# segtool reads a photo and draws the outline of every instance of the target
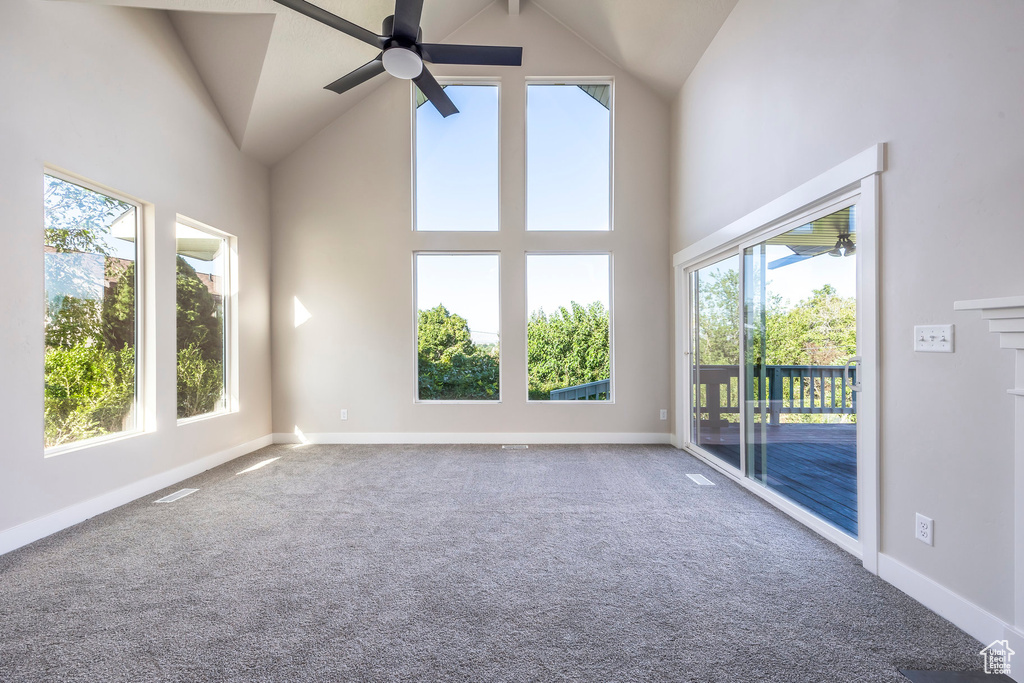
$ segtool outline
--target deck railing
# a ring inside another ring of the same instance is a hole
[[[856,367],[851,367],[848,374],[849,384],[844,381],[844,366],[771,365],[764,368],[764,388],[760,383],[761,367],[755,365],[753,372],[751,401],[765,401],[769,422],[778,423],[780,414],[856,414],[856,394],[849,385],[856,382]],[[722,415],[739,414],[739,367],[735,365],[701,365],[699,369],[699,382],[694,409],[698,412],[703,427],[719,428],[729,423]]]
[[[606,379],[579,385],[553,390],[549,394],[550,400],[607,400],[610,396],[610,379]]]

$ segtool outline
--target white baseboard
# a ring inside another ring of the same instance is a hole
[[[351,444],[604,444],[669,444],[671,435],[667,433],[568,433],[564,432],[540,433],[474,433],[430,432],[422,433],[400,432],[370,433],[366,432],[297,434],[284,432],[273,434],[274,443]]]
[[[44,516],[18,525],[0,532],[0,555],[11,551],[110,510],[189,478],[273,443],[272,435],[267,435],[251,441],[213,454],[170,470],[141,480],[94,498],[66,507]]]
[[[1006,637],[1008,631],[1013,631],[1013,626],[969,601],[933,580],[887,555],[879,553],[879,576],[922,604],[949,621],[985,645]]]

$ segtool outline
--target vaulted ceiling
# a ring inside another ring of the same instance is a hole
[[[166,11],[233,139],[242,151],[269,166],[280,160],[383,83],[387,79],[378,77],[340,96],[322,87],[377,56],[375,49],[269,0],[78,0],[99,5],[113,5]],[[425,0],[421,26],[425,40],[438,43],[494,1],[507,5],[511,15],[521,11],[520,3],[530,2],[569,28],[612,61],[645,82],[666,100],[678,91],[738,0],[480,0]],[[378,32],[384,18],[394,12],[394,0],[313,0],[314,4],[366,28]]]

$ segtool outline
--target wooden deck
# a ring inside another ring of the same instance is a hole
[[[748,459],[753,459],[755,479],[850,534],[857,536],[856,445],[856,424],[782,424],[768,426],[767,445],[758,445],[748,451]],[[740,448],[738,426],[722,429],[718,438],[702,443],[704,449],[735,468],[739,467]],[[767,478],[763,468],[766,460]]]

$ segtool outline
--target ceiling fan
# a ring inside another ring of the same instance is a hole
[[[383,51],[376,58],[324,87],[340,94],[386,71],[390,74],[401,79],[412,80],[444,118],[459,111],[423,63],[507,66],[522,66],[522,48],[503,46],[451,45],[421,42],[422,34],[420,26],[423,0],[396,0],[395,13],[384,19],[381,36],[339,17],[305,0],[274,0],[278,3]]]

